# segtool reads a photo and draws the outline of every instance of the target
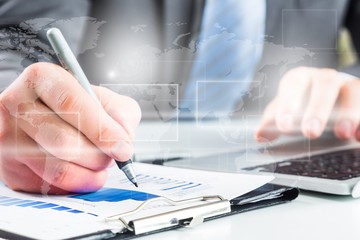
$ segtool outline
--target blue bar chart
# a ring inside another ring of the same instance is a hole
[[[81,194],[69,197],[71,198],[80,199],[91,202],[119,202],[127,200],[144,201],[151,198],[158,197],[155,195],[138,191],[127,190],[114,188],[102,188],[96,192],[85,194]]]
[[[146,184],[153,184],[158,185],[161,191],[171,191],[169,190],[183,191],[196,188],[204,186],[203,185],[203,184],[190,181],[179,180],[170,178],[166,178],[148,175],[146,174],[139,174],[138,173],[137,178],[139,185]]]
[[[93,216],[97,216],[96,214],[85,212],[80,210],[67,207],[56,204],[43,201],[38,201],[23,199],[11,197],[3,196],[0,195],[0,206],[7,207],[12,206],[24,208],[46,209],[48,209],[56,211],[62,211],[74,214],[85,213]]]
[[[151,198],[158,197],[155,195],[143,192],[122,189],[112,188],[107,188],[105,187],[96,192],[91,193],[71,195],[66,198],[68,198],[86,201],[91,202],[119,202],[127,200],[144,201]],[[72,208],[49,202],[43,201],[38,201],[13,197],[4,196],[0,195],[0,206],[5,207],[14,207],[25,208],[44,209],[57,211],[61,211],[74,214],[85,213],[93,216],[97,216],[95,213],[85,212],[81,210]]]
[[[160,196],[171,196],[179,197],[186,196],[186,194],[195,192],[202,189],[208,185],[196,181],[184,180],[184,178],[177,178],[175,174],[169,177],[162,174],[137,174],[138,184],[148,191],[139,191],[128,189],[108,187],[104,187],[95,192],[78,194],[73,194],[65,196],[55,196],[35,198],[20,194],[0,195],[0,207],[11,207],[31,209],[41,211],[62,212],[68,214],[84,214],[98,217],[103,213],[97,211],[97,207],[102,206],[108,206],[105,204],[110,204],[127,201],[137,201],[142,202]],[[128,185],[128,182],[123,183]]]

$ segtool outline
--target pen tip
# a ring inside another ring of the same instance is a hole
[[[134,185],[137,187],[138,187],[138,185],[135,181]]]

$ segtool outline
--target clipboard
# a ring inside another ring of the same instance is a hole
[[[119,180],[117,171],[110,172],[109,179],[110,183],[96,193],[81,194],[41,200],[39,197],[11,191],[4,186],[0,188],[5,191],[0,196],[0,205],[4,212],[4,221],[0,228],[0,238],[27,240],[34,238],[49,239],[47,236],[58,239],[130,239],[155,233],[180,228],[191,228],[210,220],[291,201],[297,197],[299,193],[298,189],[269,184],[271,178],[263,176],[257,176],[172,168],[138,163],[141,168],[140,172],[150,186],[143,191],[134,191],[132,186],[128,188],[117,181],[129,181],[125,178]],[[231,183],[246,182],[249,184],[232,184],[231,189],[226,189]],[[71,228],[81,222],[79,229]],[[129,202],[119,203],[128,199]],[[32,229],[31,223],[36,224]],[[177,197],[179,193],[183,197]],[[17,216],[23,216],[19,220]],[[34,217],[34,222],[30,221]]]
[[[297,198],[299,194],[299,189],[295,188],[268,183],[248,193],[230,200],[225,199],[220,196],[206,196],[178,201],[174,201],[164,197],[159,197],[147,200],[135,209],[128,212],[113,215],[106,218],[105,221],[119,224],[124,227],[122,232],[115,233],[110,230],[101,231],[68,239],[66,240],[113,239],[133,239],[138,237],[179,228],[186,227],[191,228],[210,220],[250,211],[289,202]],[[178,206],[178,209],[149,216],[137,218],[133,218],[128,221],[124,218],[134,216],[150,204],[155,202],[163,202],[172,206]],[[12,239],[27,240],[31,240],[29,238],[6,232],[0,230],[0,237]],[[189,207],[188,204],[196,204]]]

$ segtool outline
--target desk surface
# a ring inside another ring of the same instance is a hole
[[[360,220],[360,200],[345,196],[338,196],[309,192],[301,192],[300,196],[292,202],[285,204],[257,210],[210,221],[191,229],[185,228],[144,237],[139,239],[259,239],[335,239],[360,239],[360,231],[358,227]],[[240,122],[227,125],[214,125],[210,123],[205,126],[197,126],[191,123],[175,124],[175,129],[170,130],[174,139],[169,139],[168,131],[164,131],[162,124],[156,123],[143,123],[138,130],[138,139],[135,143],[136,153],[146,153],[152,151],[161,154],[171,151],[191,151],[193,156],[203,156],[207,154],[237,150],[247,148],[260,147],[253,139],[253,129],[256,124]],[[329,142],[324,145],[309,142],[302,145],[310,149],[318,149],[325,146],[329,148]],[[279,143],[267,143],[267,148],[276,147]],[[340,144],[333,139],[332,144]]]

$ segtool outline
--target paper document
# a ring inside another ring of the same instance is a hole
[[[257,176],[241,174],[213,172],[174,168],[147,164],[135,163],[134,168],[137,175],[139,189],[133,186],[119,169],[115,168],[109,169],[109,179],[103,188],[96,192],[85,194],[77,194],[62,196],[48,196],[15,192],[9,189],[0,182],[0,230],[14,233],[37,239],[64,239],[107,229],[111,229],[116,233],[124,228],[119,224],[110,224],[104,221],[104,218],[132,210],[141,204],[145,200],[159,196],[167,197],[173,200],[179,200],[208,195],[220,195],[227,199],[232,199],[259,187],[272,180],[271,176]],[[170,207],[160,204],[147,207],[146,211],[156,212]]]

